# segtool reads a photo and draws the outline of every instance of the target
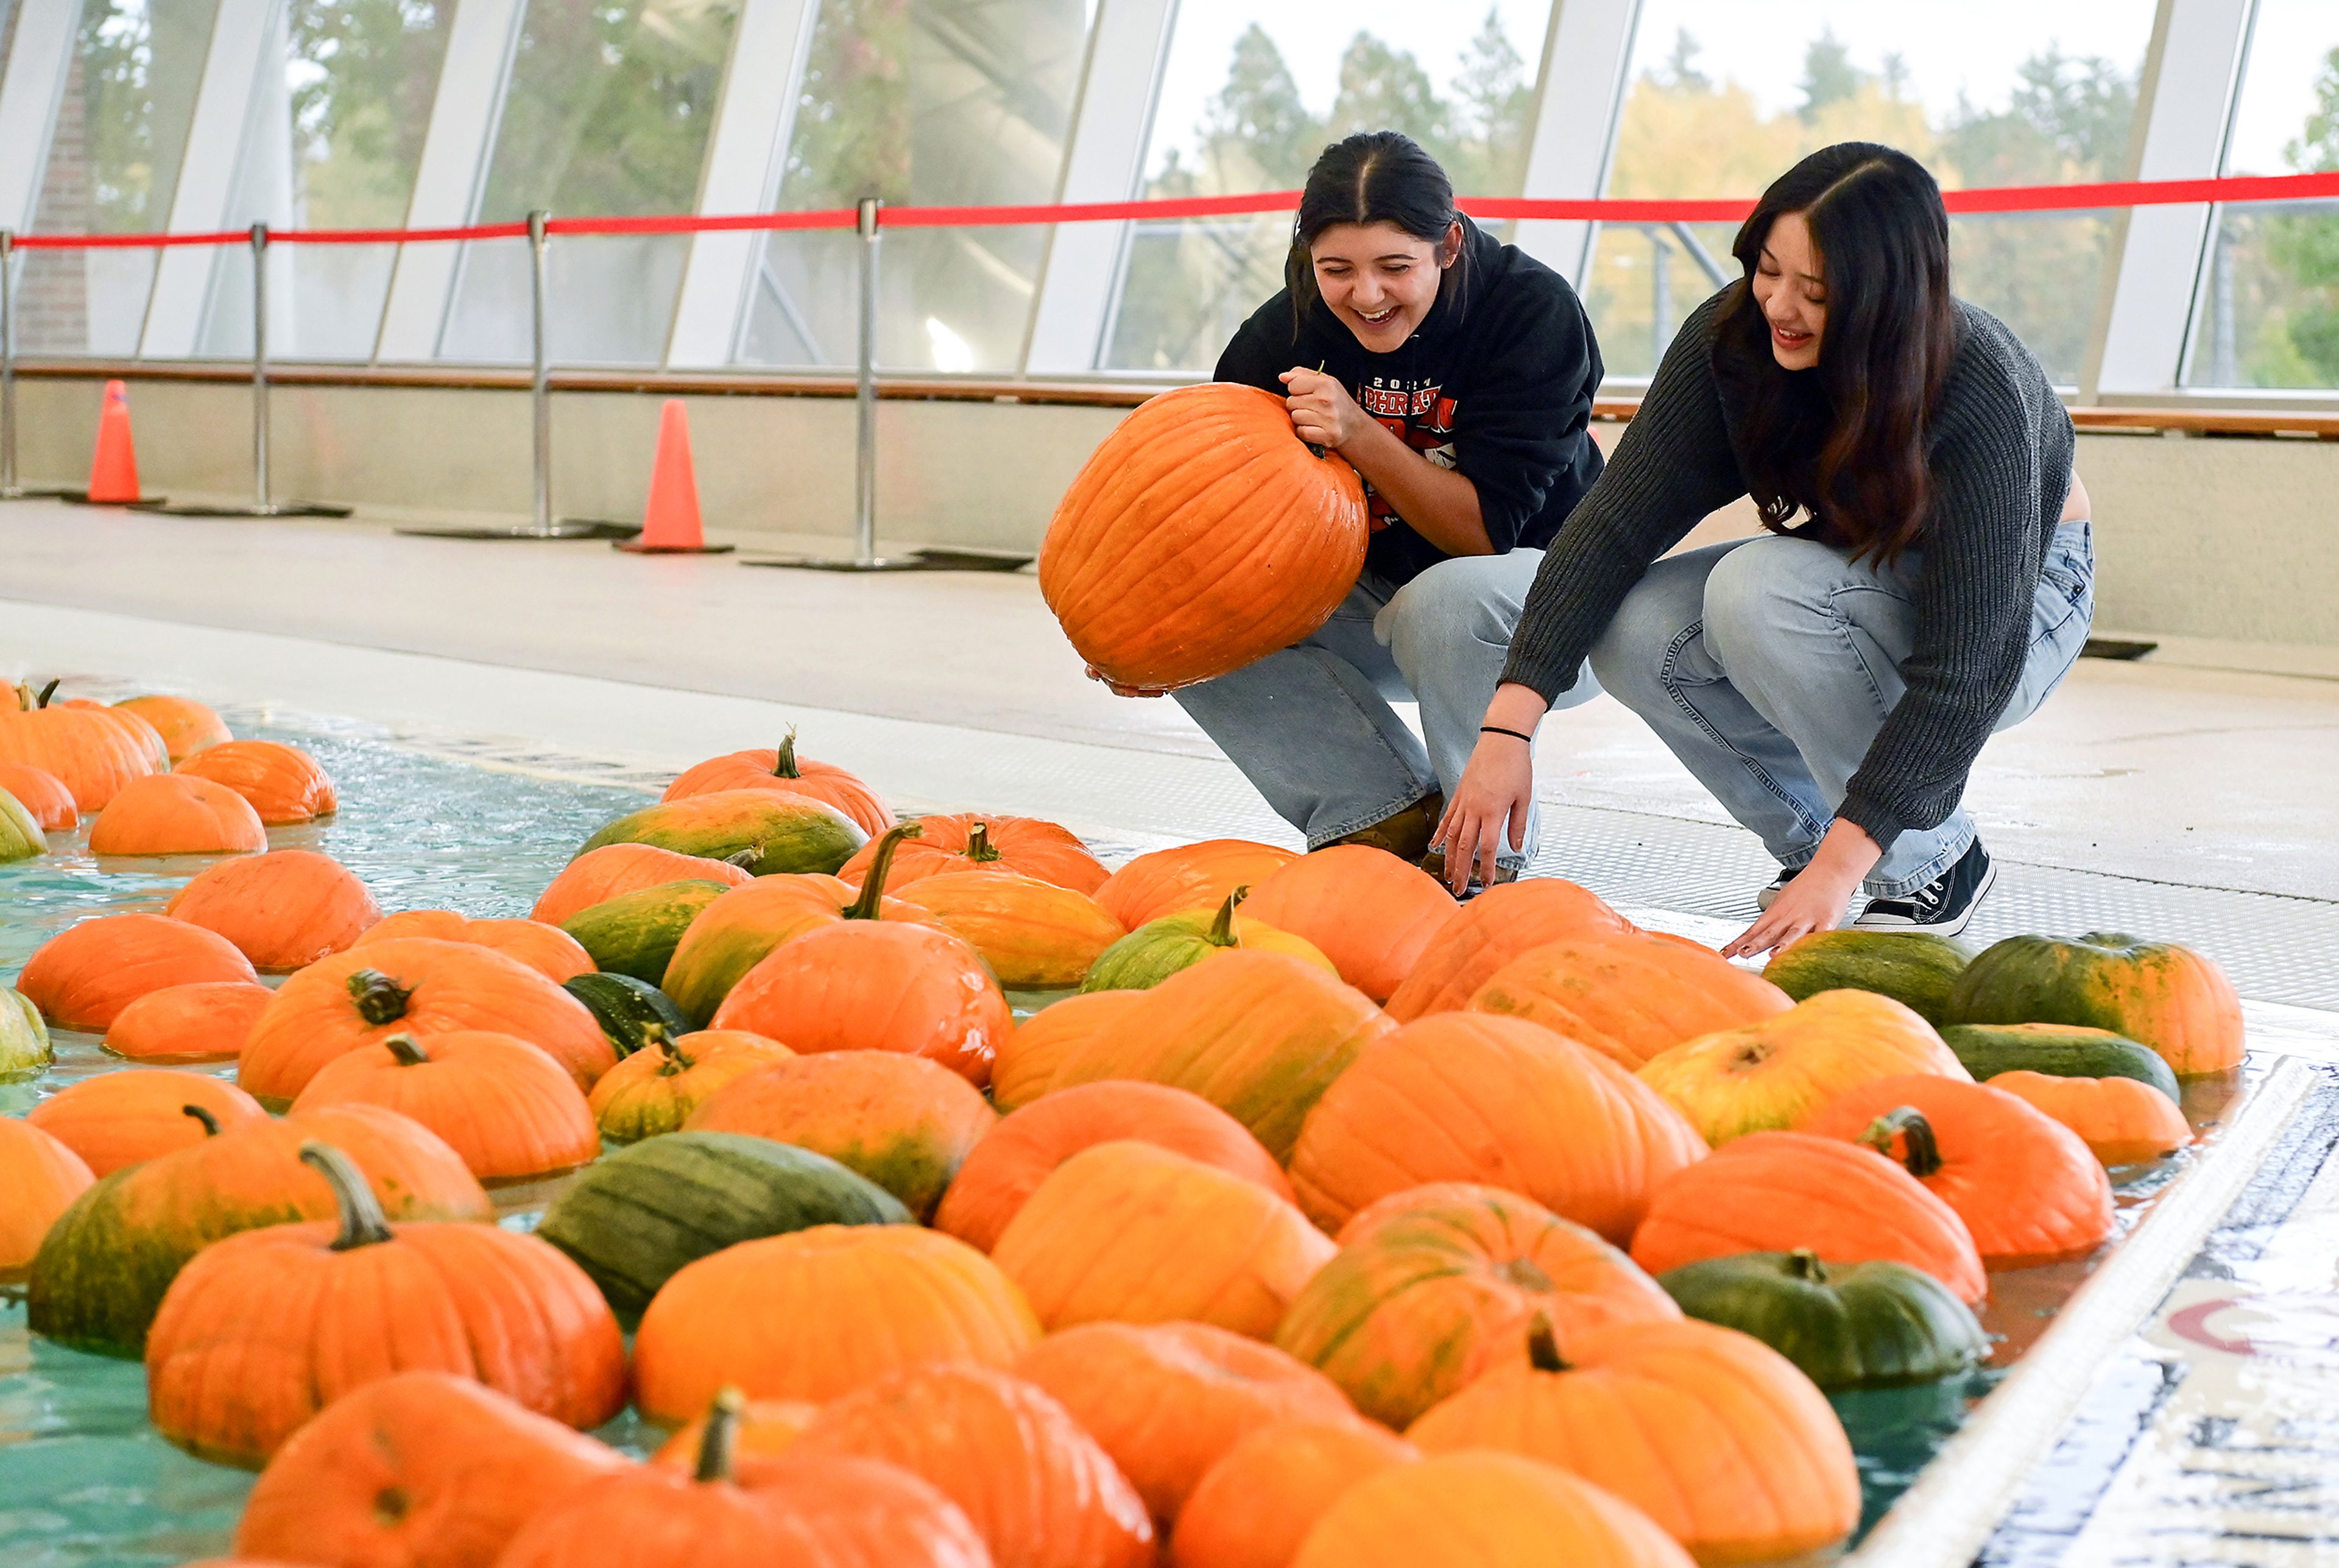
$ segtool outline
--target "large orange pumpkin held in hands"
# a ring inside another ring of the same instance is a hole
[[[1368,529],[1361,478],[1344,459],[1316,455],[1296,435],[1281,399],[1258,388],[1210,383],[1165,393],[1139,407],[1099,447],[1060,503],[1042,544],[1038,568],[1041,592],[1078,653],[1110,680],[1134,686],[1169,690],[1223,675],[1294,644],[1321,626],[1354,585],[1362,567]]]

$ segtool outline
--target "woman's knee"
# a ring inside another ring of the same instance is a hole
[[[1697,606],[1680,594],[1670,592],[1653,571],[1627,594],[1589,654],[1588,665],[1600,687],[1631,706],[1661,694],[1664,667],[1673,647],[1697,625]]]
[[[1832,616],[1831,601],[1845,575],[1845,561],[1839,552],[1811,540],[1770,537],[1752,541],[1721,558],[1706,581],[1702,607],[1706,636],[1717,658],[1726,667],[1782,654],[1798,637]]]

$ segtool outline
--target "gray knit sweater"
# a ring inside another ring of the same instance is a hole
[[[1838,810],[1887,848],[1900,833],[1939,825],[1959,804],[1973,761],[2017,686],[2028,649],[2033,595],[2071,483],[2073,425],[2037,360],[2001,321],[1960,301],[1960,343],[1928,430],[1932,508],[1920,541],[1915,644],[1901,669],[1907,689],[1871,744]],[[1577,670],[1644,570],[1709,513],[1749,492],[1732,442],[1743,414],[1718,388],[1712,362],[1713,323],[1729,289],[1699,306],[1678,332],[1603,476],[1571,516],[1548,550],[1515,635],[1503,678],[1553,696],[1573,685]]]

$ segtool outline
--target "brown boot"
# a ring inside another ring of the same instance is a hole
[[[1429,841],[1444,814],[1443,795],[1435,794],[1393,814],[1331,841],[1331,844],[1362,844],[1386,851],[1409,862],[1418,862],[1428,851]]]
[[[1485,890],[1485,885],[1504,885],[1516,881],[1520,873],[1517,868],[1498,864],[1495,869],[1493,884],[1482,884],[1474,874],[1460,897],[1466,901]],[[1446,872],[1446,858],[1442,851],[1431,850],[1417,862],[1418,867],[1443,885],[1448,885]]]

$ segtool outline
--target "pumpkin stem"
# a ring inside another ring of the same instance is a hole
[[[979,863],[995,861],[1002,858],[999,851],[990,843],[989,823],[979,817],[970,825],[964,854],[966,859]]]
[[[762,858],[762,845],[754,845],[735,852],[731,854],[721,858],[723,863],[744,870],[750,870]]]
[[[1922,1113],[1912,1107],[1903,1106],[1872,1121],[1859,1140],[1890,1157],[1892,1141],[1897,1135],[1903,1139],[1902,1162],[1912,1176],[1922,1178],[1939,1172],[1943,1164],[1935,1131]]]
[[[204,1129],[206,1138],[218,1136],[220,1131],[218,1120],[214,1114],[205,1108],[195,1104],[185,1104],[181,1107],[183,1114],[198,1120]]]
[[[44,709],[48,707],[55,693],[61,685],[61,677],[52,679],[36,693],[33,705],[36,709]]]
[[[794,779],[802,776],[795,752],[796,729],[791,726],[775,752],[775,761],[772,771],[775,777]]]
[[[391,978],[377,970],[360,969],[348,976],[345,985],[363,1021],[370,1025],[380,1026],[396,1021],[405,1016],[411,991],[400,985]]]
[[[401,1033],[388,1038],[382,1043],[390,1050],[399,1065],[410,1067],[426,1064],[431,1061],[413,1035]]]
[[[332,1190],[340,1218],[340,1228],[331,1248],[337,1252],[389,1241],[394,1238],[380,1207],[361,1172],[341,1150],[322,1142],[311,1141],[301,1144],[298,1158],[321,1174]]]
[[[898,823],[879,840],[867,876],[856,899],[841,912],[845,920],[879,920],[884,886],[896,852],[903,840],[922,837],[923,829],[918,822]]]
[[[709,1410],[702,1434],[693,1479],[702,1484],[730,1480],[738,1425],[744,1414],[745,1400],[737,1388],[726,1386],[717,1393]]]
[[[656,1076],[671,1077],[696,1065],[695,1061],[681,1051],[665,1026],[655,1022],[645,1027],[645,1046],[654,1045],[662,1054]]]
[[[1537,1371],[1551,1373],[1565,1372],[1571,1369],[1559,1352],[1553,1326],[1547,1316],[1538,1312],[1530,1327],[1527,1339],[1527,1348],[1531,1366]]]
[[[1815,1284],[1826,1283],[1827,1277],[1822,1263],[1815,1252],[1808,1248],[1798,1248],[1790,1253],[1788,1272],[1795,1278]]]
[[[1234,947],[1240,943],[1234,928],[1237,909],[1248,896],[1250,890],[1247,884],[1234,889],[1220,906],[1209,930],[1206,934],[1206,940],[1215,947]]]

